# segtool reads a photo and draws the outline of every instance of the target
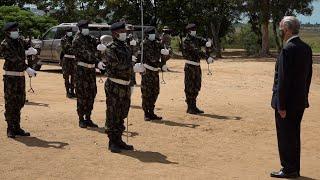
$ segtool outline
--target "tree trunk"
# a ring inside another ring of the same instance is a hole
[[[212,34],[214,43],[216,47],[215,46],[216,53],[216,57],[218,58],[222,58],[221,45],[219,37],[219,32],[212,22],[210,22],[210,27]]]
[[[280,43],[279,37],[277,31],[277,23],[279,22],[273,21],[273,31],[275,39],[275,40],[277,47],[278,52],[279,54],[282,48],[282,43]]]
[[[183,57],[184,56],[183,43],[183,37],[181,31],[179,34],[179,40],[180,38],[179,45],[179,51],[182,52]]]
[[[269,55],[269,28],[268,30],[269,26],[269,21],[265,22],[262,25],[262,47],[260,55],[263,57],[265,57]]]
[[[269,50],[270,46],[269,41],[269,29],[270,11],[270,1],[268,0],[263,0],[261,1],[262,5],[260,8],[261,8],[262,16],[262,47],[260,55],[263,57],[265,57],[269,55]]]

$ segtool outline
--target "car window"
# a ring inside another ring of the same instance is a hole
[[[43,40],[50,40],[54,39],[55,36],[57,31],[57,28],[53,28],[51,29],[44,35]]]
[[[66,33],[65,29],[66,31],[66,28],[58,28],[57,31],[55,38],[56,39],[61,39]]]
[[[97,38],[100,38],[100,36],[105,35],[112,35],[111,30],[110,32],[109,28],[105,27],[107,28],[101,27],[103,28],[99,27],[100,28],[96,27],[89,27],[90,33],[92,35]]]

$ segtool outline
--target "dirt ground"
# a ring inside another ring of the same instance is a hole
[[[32,137],[11,139],[6,138],[6,124],[2,115],[0,125],[0,179],[101,179],[219,179],[239,179],[248,180],[269,179],[269,172],[280,168],[277,146],[274,117],[274,112],[270,107],[271,90],[273,81],[274,63],[271,59],[259,60],[259,62],[243,59],[240,63],[235,59],[225,59],[217,62],[211,67],[214,71],[214,76],[207,76],[207,65],[202,61],[203,75],[203,81],[202,90],[198,99],[199,105],[207,113],[200,116],[186,114],[186,105],[184,101],[183,69],[184,63],[180,60],[170,61],[168,65],[173,72],[164,74],[166,84],[161,84],[161,92],[156,105],[158,114],[163,116],[164,120],[160,122],[144,122],[141,106],[140,88],[136,86],[132,99],[132,105],[129,118],[129,142],[135,146],[135,152],[124,152],[120,154],[112,154],[107,149],[107,137],[103,129],[105,121],[105,103],[104,84],[98,83],[98,92],[93,113],[93,118],[101,128],[97,129],[79,129],[76,111],[76,100],[66,99],[60,68],[44,66],[32,83],[36,94],[26,93],[29,101],[24,108],[22,114],[22,126],[32,133]],[[302,126],[302,164],[301,174],[305,180],[320,179],[320,120],[320,64],[314,64],[315,71],[310,94],[311,108],[306,110]],[[0,83],[0,114],[4,112],[3,83]],[[1,68],[3,61],[0,61]]]

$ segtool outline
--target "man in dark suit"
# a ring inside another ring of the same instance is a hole
[[[286,16],[280,23],[280,33],[284,42],[286,42],[282,50],[276,63],[272,101],[272,108],[275,109],[275,119],[277,132],[278,146],[281,164],[283,167],[280,171],[271,173],[271,177],[282,178],[296,178],[300,176],[300,151],[301,147],[300,138],[300,132],[301,122],[305,108],[309,107],[308,97],[310,85],[312,77],[312,51],[310,47],[299,38],[298,33],[299,35],[300,24],[297,18],[290,16]]]

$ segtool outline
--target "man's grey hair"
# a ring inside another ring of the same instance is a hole
[[[282,20],[284,26],[288,28],[290,30],[291,30],[294,35],[295,35],[299,34],[300,27],[300,23],[298,19],[296,17],[292,16],[285,16]]]

